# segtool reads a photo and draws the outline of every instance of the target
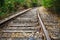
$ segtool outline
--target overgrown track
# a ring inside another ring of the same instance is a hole
[[[35,39],[38,40],[50,40],[49,37],[50,36],[46,34],[43,27],[41,27],[42,25],[40,19],[39,21],[40,18],[37,12],[37,8],[35,8],[30,10],[29,10],[20,14],[10,18],[7,20],[6,20],[0,24],[1,25],[0,28],[1,26],[0,31],[0,40],[28,40],[30,36],[34,36]],[[44,25],[43,24],[43,26],[44,26]],[[47,36],[46,37],[46,35],[47,35]],[[48,36],[48,39],[47,38]]]

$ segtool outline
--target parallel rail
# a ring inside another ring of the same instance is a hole
[[[39,22],[41,25],[41,27],[43,30],[47,40],[51,40],[49,36],[48,31],[47,31],[43,22],[39,13],[40,12],[37,12],[38,16]],[[12,19],[18,16],[19,15],[23,14],[31,9],[32,8],[25,10],[12,16],[8,18],[7,18],[4,20],[0,22],[0,26],[5,23],[11,19]]]

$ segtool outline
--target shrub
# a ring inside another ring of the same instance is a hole
[[[59,12],[60,10],[60,0],[41,0],[41,5],[47,8],[53,9],[55,12]]]
[[[55,1],[51,0],[41,0],[41,5],[48,8],[53,7],[53,2]]]
[[[37,7],[37,0],[32,0],[32,7]]]

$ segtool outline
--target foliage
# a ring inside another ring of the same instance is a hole
[[[56,11],[56,12],[60,12],[60,0],[55,0],[54,6]]]
[[[32,5],[33,7],[40,6],[40,3],[39,5],[40,1],[41,0],[32,0]]]
[[[29,8],[35,6],[40,6],[40,0],[0,0],[0,19],[2,15],[4,15],[8,14],[12,12],[14,12],[22,8],[24,9],[25,8]]]
[[[52,7],[53,7],[53,4],[54,0],[41,0],[41,1],[42,6],[49,7],[47,8]]]
[[[60,10],[60,0],[41,0],[41,5],[47,8],[50,8],[57,12],[59,12]]]
[[[4,4],[4,0],[0,0],[0,6],[1,8]]]

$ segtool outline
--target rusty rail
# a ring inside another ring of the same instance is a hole
[[[43,30],[47,40],[51,40],[49,36],[48,32],[45,27],[45,25],[44,25],[42,20],[38,11],[37,11],[39,22],[41,25],[41,27]],[[3,19],[0,23],[0,27],[2,23],[3,24],[11,19],[12,19],[19,15],[23,14],[31,9],[32,8],[25,10],[16,14],[9,17],[4,20]]]
[[[6,18],[0,22],[0,26],[11,19],[19,15],[23,14],[33,8],[28,8],[30,9],[27,9],[21,12],[15,14],[7,18]]]
[[[43,22],[40,15],[39,11],[37,11],[38,15],[39,23],[40,23],[45,35],[47,40],[51,40],[49,36],[48,31],[47,31]]]

